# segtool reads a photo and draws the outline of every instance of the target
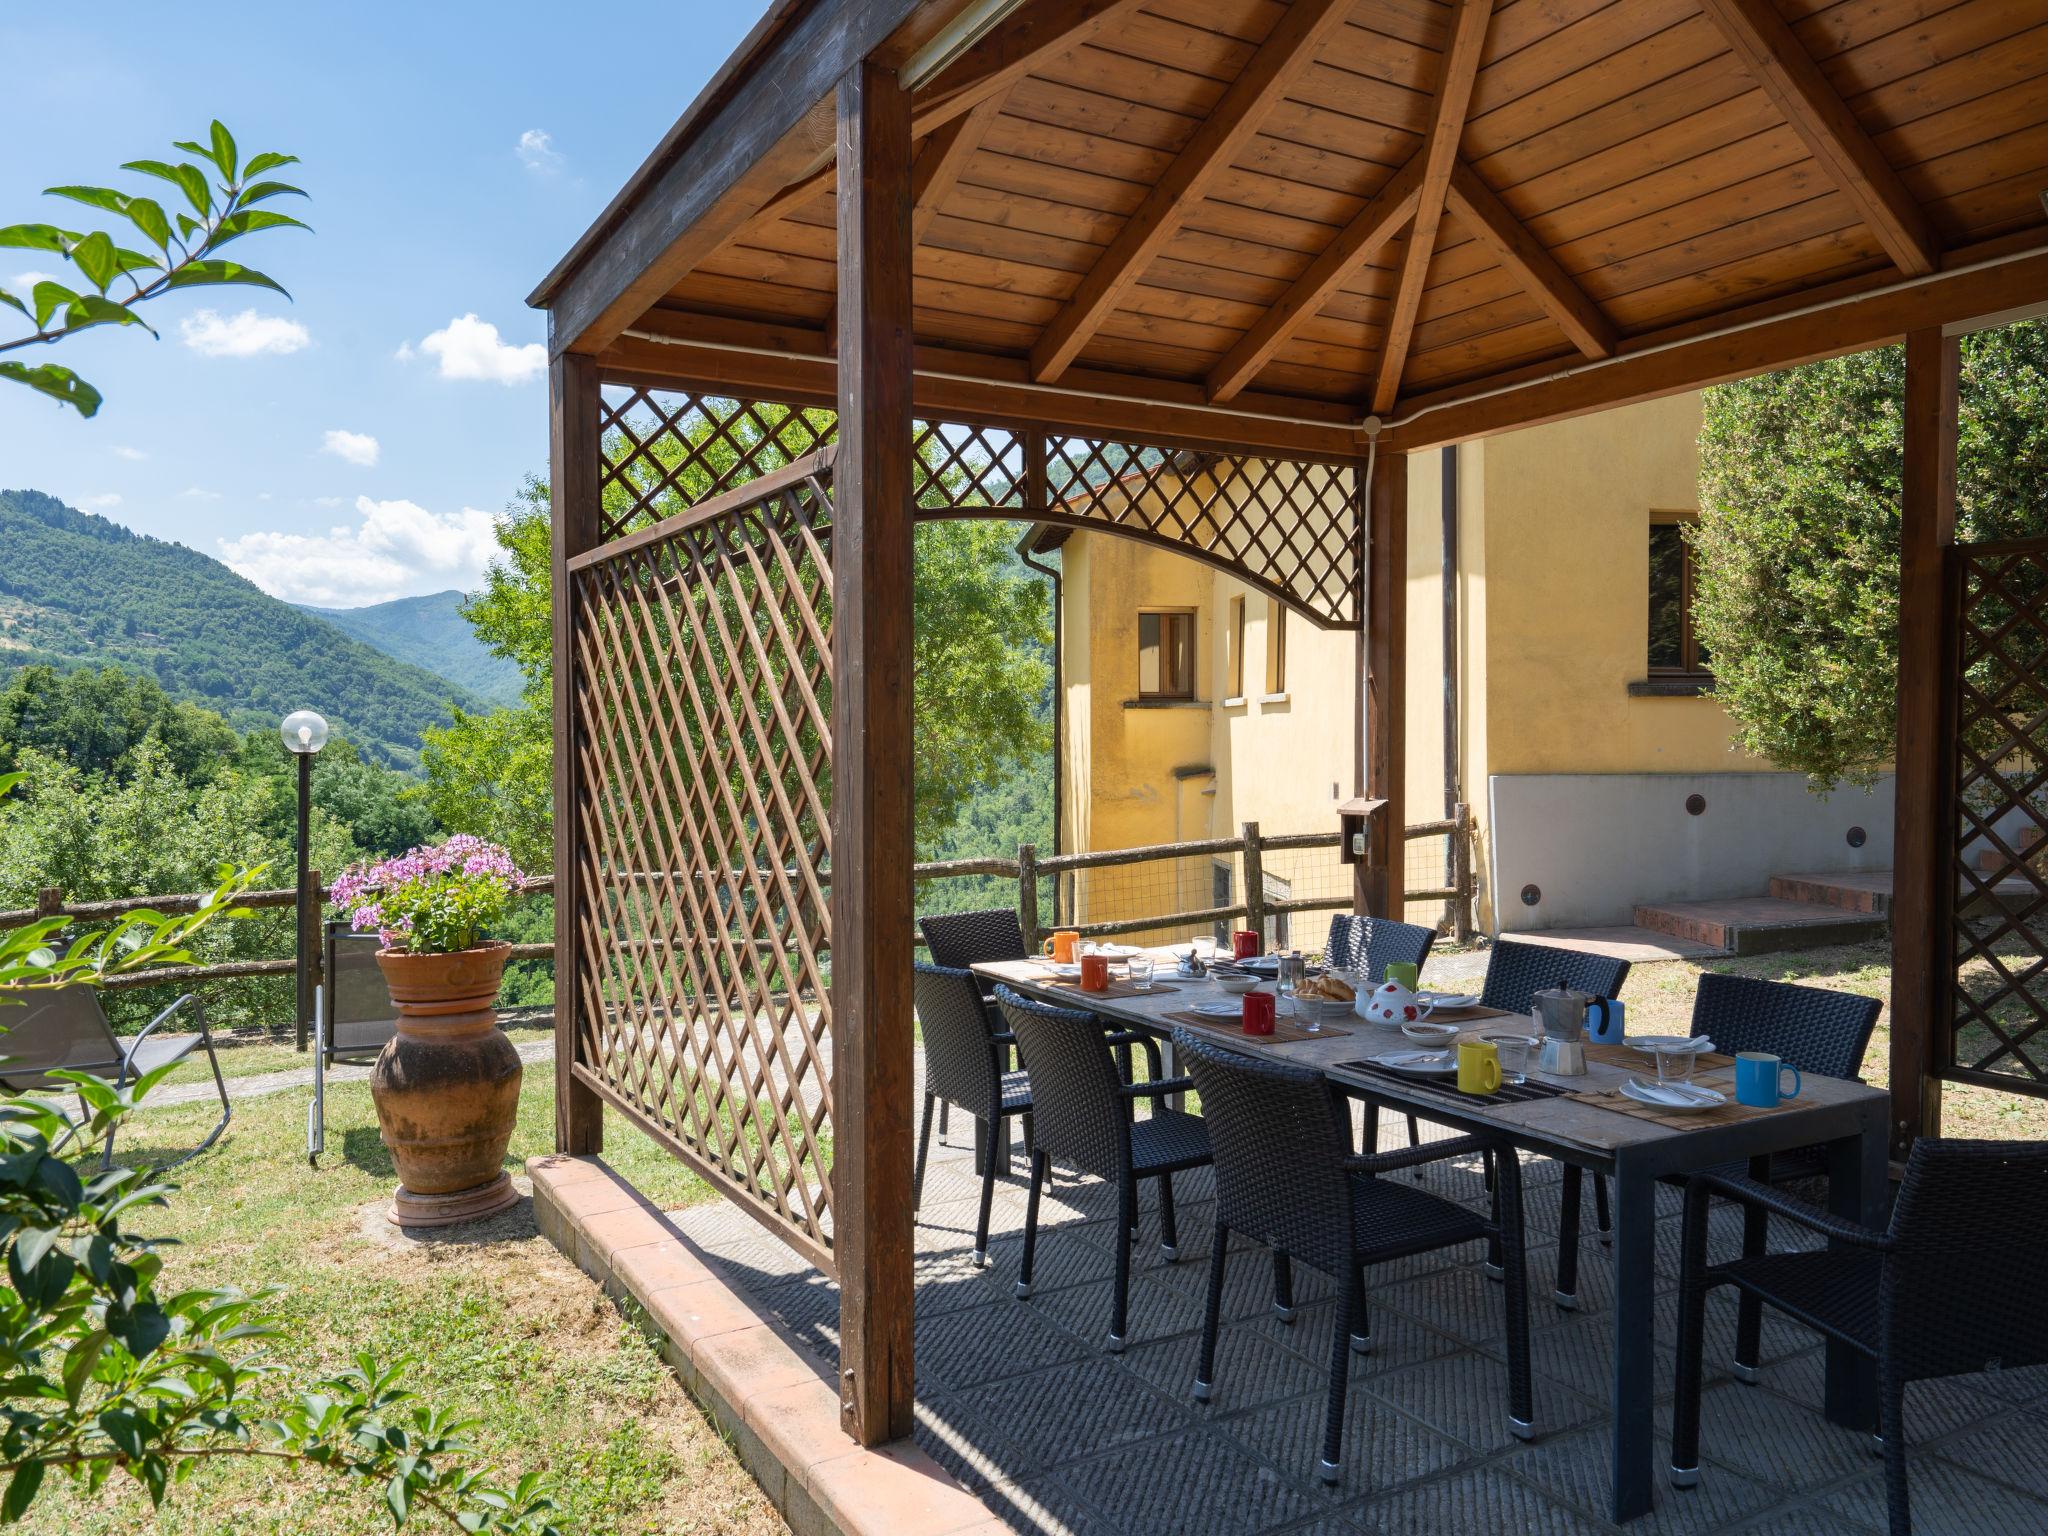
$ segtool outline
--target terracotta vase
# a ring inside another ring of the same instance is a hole
[[[376,1060],[370,1083],[383,1141],[391,1150],[400,1181],[388,1218],[403,1227],[443,1226],[476,1219],[515,1203],[519,1196],[502,1165],[516,1119],[523,1069],[517,1050],[497,1025],[496,1002],[510,945],[498,941],[452,954],[423,954],[380,949],[377,958],[398,1014],[397,1031]]]

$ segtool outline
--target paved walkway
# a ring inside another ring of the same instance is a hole
[[[983,1498],[1013,1530],[1045,1536],[1360,1536],[1464,1536],[1488,1531],[1570,1536],[1617,1532],[1604,1517],[1612,1273],[1606,1250],[1589,1237],[1582,1255],[1583,1314],[1560,1313],[1549,1300],[1557,1253],[1559,1165],[1530,1162],[1528,1206],[1539,1440],[1523,1445],[1507,1433],[1502,1294],[1472,1259],[1425,1256],[1387,1267],[1370,1281],[1375,1352],[1353,1360],[1340,1487],[1328,1491],[1315,1479],[1333,1309],[1329,1282],[1297,1267],[1298,1320],[1283,1326],[1270,1311],[1266,1254],[1246,1245],[1230,1261],[1216,1401],[1202,1408],[1190,1398],[1213,1225],[1207,1174],[1177,1177],[1182,1259],[1162,1260],[1152,1190],[1145,1191],[1132,1288],[1130,1349],[1120,1357],[1105,1353],[1114,1197],[1102,1182],[1063,1177],[1044,1201],[1036,1295],[1014,1299],[1025,1193],[1016,1178],[998,1182],[989,1269],[969,1263],[979,1184],[964,1145],[934,1151],[917,1232],[917,1441]],[[1814,1335],[1767,1316],[1764,1385],[1744,1387],[1722,1373],[1733,1344],[1734,1304],[1718,1292],[1709,1314],[1704,1481],[1690,1494],[1657,1485],[1655,1512],[1623,1529],[1633,1536],[1868,1536],[1885,1528],[1881,1464],[1867,1437],[1829,1425],[1819,1412],[1823,1355]],[[2048,1531],[2048,1367],[1918,1386],[1909,1395],[1915,1523],[1920,1535]],[[717,1201],[676,1214],[676,1222],[825,1360],[837,1361],[838,1291],[729,1203]],[[1678,1192],[1663,1189],[1655,1282],[1662,1366],[1658,1433],[1667,1432],[1677,1261]],[[1475,1204],[1484,1198],[1477,1166],[1449,1162],[1426,1172],[1428,1187]],[[1716,1226],[1717,1244],[1739,1242],[1739,1223]],[[1406,1141],[1399,1117],[1389,1117],[1387,1142]]]

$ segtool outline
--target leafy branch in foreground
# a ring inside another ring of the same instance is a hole
[[[123,169],[159,179],[175,187],[191,211],[168,211],[156,199],[101,186],[68,185],[46,188],[46,194],[120,215],[138,230],[151,250],[130,249],[105,230],[77,231],[39,222],[0,227],[0,246],[51,252],[64,257],[80,276],[73,286],[49,277],[36,282],[26,300],[0,288],[0,302],[32,321],[34,332],[0,343],[0,353],[54,343],[98,325],[140,326],[156,335],[135,309],[170,290],[211,285],[258,286],[290,295],[267,275],[216,254],[222,246],[244,235],[284,227],[307,228],[299,219],[256,205],[284,195],[306,196],[300,187],[266,177],[268,173],[297,162],[297,157],[268,151],[241,162],[233,135],[217,120],[211,124],[209,142],[176,141],[174,147],[208,163],[220,179],[216,183],[199,164],[145,159],[124,163]],[[12,379],[92,417],[100,406],[102,394],[70,369],[54,363],[34,365],[0,357],[0,378]]]

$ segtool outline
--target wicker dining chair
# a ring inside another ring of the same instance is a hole
[[[1092,1014],[1036,1002],[1000,985],[995,994],[1031,1077],[1035,1128],[1018,1296],[1027,1299],[1032,1293],[1041,1189],[1055,1157],[1115,1184],[1118,1194],[1115,1276],[1107,1349],[1121,1354],[1127,1337],[1131,1248],[1136,1233],[1139,1181],[1158,1180],[1162,1253],[1170,1263],[1179,1257],[1172,1175],[1211,1163],[1209,1137],[1202,1119],[1168,1107],[1163,1098],[1189,1090],[1189,1079],[1177,1077],[1132,1084],[1121,1079],[1101,1022]],[[1153,1100],[1150,1116],[1138,1120],[1133,1111],[1139,1098]]]
[[[922,1040],[925,1069],[924,1095],[913,1186],[913,1211],[921,1205],[936,1103],[957,1105],[974,1118],[983,1132],[993,1133],[1009,1118],[1021,1118],[1027,1159],[1033,1146],[1034,1122],[1030,1080],[1025,1072],[1008,1068],[1013,1035],[991,1028],[976,976],[968,970],[915,962],[914,998]],[[987,1263],[988,1232],[997,1164],[994,1135],[982,1137],[980,1205],[972,1258],[977,1267]]]
[[[1340,913],[1333,916],[1326,952],[1326,963],[1359,972],[1362,982],[1375,985],[1384,981],[1388,966],[1403,962],[1420,967],[1425,963],[1437,933],[1433,928],[1382,918]],[[1377,1105],[1369,1105],[1365,1117],[1367,1148],[1376,1147],[1378,1130]],[[1419,1124],[1415,1114],[1406,1115],[1410,1147],[1420,1144]]]
[[[1175,1031],[1174,1044],[1199,1093],[1215,1156],[1216,1220],[1200,1354],[1193,1394],[1198,1402],[1212,1401],[1216,1383],[1215,1360],[1230,1234],[1247,1236],[1326,1274],[1339,1285],[1338,1320],[1334,1329],[1319,1474],[1325,1483],[1338,1482],[1349,1356],[1373,1347],[1364,1280],[1368,1266],[1454,1246],[1482,1242],[1498,1253],[1505,1275],[1509,1424],[1518,1439],[1534,1438],[1533,1396],[1519,1160],[1512,1148],[1472,1135],[1387,1154],[1351,1154],[1346,1109],[1318,1071],[1275,1061],[1255,1059],[1187,1031]],[[1376,1174],[1483,1151],[1499,1152],[1494,1220],[1449,1199]]]
[[[1849,993],[1709,971],[1700,977],[1691,1018],[1691,1034],[1709,1036],[1722,1055],[1755,1050],[1775,1054],[1805,1075],[1856,1080],[1881,1006],[1880,1000]],[[1580,1169],[1567,1166],[1562,1193],[1557,1303],[1568,1310],[1576,1305],[1577,1255],[1581,1228]],[[1779,1183],[1821,1175],[1826,1168],[1824,1150],[1817,1146],[1775,1154],[1769,1160],[1769,1182]],[[1761,1307],[1745,1298],[1739,1323],[1738,1376],[1753,1374],[1760,1337]],[[1745,1216],[1745,1252],[1762,1252],[1765,1217],[1753,1209]],[[1600,1231],[1607,1232],[1607,1183],[1604,1175],[1593,1175]],[[1755,1171],[1735,1163],[1712,1171],[1734,1175]]]
[[[1699,1436],[1706,1292],[1721,1283],[1875,1359],[1890,1536],[1911,1536],[1903,1391],[1910,1382],[2048,1363],[2048,1311],[2039,1306],[2040,1277],[2048,1268],[2048,1142],[1919,1139],[1912,1148],[1888,1227],[1882,1232],[1861,1226],[1753,1179],[1706,1172],[1688,1180],[1681,1238],[1681,1282],[1670,1482],[1690,1489],[1700,1481]],[[1825,1250],[1752,1255],[1716,1265],[1707,1261],[1708,1214],[1716,1196],[1793,1222],[1830,1239]]]

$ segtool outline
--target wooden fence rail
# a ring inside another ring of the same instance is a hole
[[[1020,846],[1017,858],[979,857],[918,864],[914,875],[919,884],[955,878],[988,877],[1016,881],[1018,913],[1028,944],[1035,946],[1052,931],[1039,917],[1038,878],[1076,871],[1122,867],[1194,857],[1236,855],[1244,858],[1246,901],[1233,905],[1080,924],[1061,924],[1089,938],[1241,920],[1256,928],[1270,915],[1349,910],[1351,897],[1267,898],[1259,875],[1269,851],[1338,850],[1340,838],[1337,832],[1263,834],[1256,823],[1247,823],[1241,836],[1040,857],[1031,845]],[[51,917],[64,917],[83,923],[111,921],[140,909],[176,915],[198,910],[207,893],[174,893],[72,903],[57,888],[46,888],[34,907],[0,911],[0,930]],[[1449,882],[1441,887],[1407,890],[1407,900],[1448,902],[1454,928],[1461,941],[1470,939],[1472,893],[1468,813],[1461,805],[1453,818],[1410,825],[1404,830],[1407,842],[1443,836],[1450,840]],[[290,957],[236,960],[192,967],[168,967],[130,973],[101,984],[108,989],[291,976],[297,963]],[[254,909],[285,909],[296,905],[296,891],[287,887],[243,892],[237,902]],[[513,945],[513,960],[551,959],[552,942]],[[542,876],[528,883],[527,894],[552,892],[554,877]],[[679,876],[634,871],[635,880],[660,881]],[[332,894],[324,883],[318,889],[323,902]]]

